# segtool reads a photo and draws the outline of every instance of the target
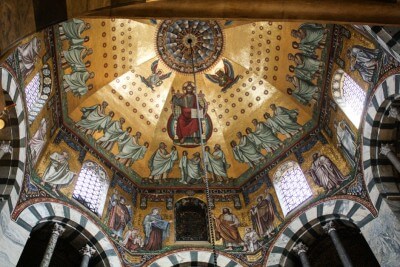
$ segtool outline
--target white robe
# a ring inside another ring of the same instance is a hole
[[[45,145],[46,141],[47,124],[45,119],[42,119],[41,123],[38,130],[36,132],[29,142],[29,143],[31,154],[32,163],[35,165]]]
[[[43,181],[49,183],[53,185],[68,185],[72,180],[74,176],[73,172],[69,170],[69,165],[67,160],[63,155],[56,152],[54,152],[54,153],[50,155],[50,162],[45,171],[42,178]]]

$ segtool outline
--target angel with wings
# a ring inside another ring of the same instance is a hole
[[[239,75],[235,77],[234,71],[232,65],[228,60],[224,59],[223,58],[224,70],[220,69],[215,72],[215,74],[205,74],[206,78],[212,82],[217,84],[221,87],[222,87],[220,91],[225,92],[235,84],[239,79]]]
[[[171,76],[172,72],[166,73],[168,74],[163,74],[163,71],[160,69],[158,69],[158,64],[159,60],[157,60],[152,63],[151,68],[152,74],[150,75],[146,78],[140,75],[141,81],[149,88],[154,92],[154,87],[159,87],[163,82],[163,81]]]

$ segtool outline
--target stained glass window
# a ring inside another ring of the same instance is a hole
[[[73,192],[73,198],[95,213],[101,216],[102,210],[103,210],[107,192],[109,186],[106,172],[101,166],[94,162],[90,161],[84,162],[81,170],[79,174],[78,179]]]
[[[332,91],[333,97],[336,102],[353,124],[358,129],[360,122],[366,97],[366,92],[346,73],[342,70],[337,70],[333,78],[332,85]]]
[[[274,184],[277,195],[283,212],[285,216],[291,211],[297,207],[306,200],[312,196],[312,192],[302,171],[300,167],[296,162],[292,161],[288,161],[281,165],[276,172],[274,176]]]
[[[42,109],[49,98],[52,90],[52,80],[51,71],[48,64],[44,64],[42,68],[41,73],[38,72],[28,84],[25,88],[26,102],[28,113],[28,120],[30,125],[34,121]]]
[[[37,73],[25,88],[26,102],[28,110],[28,113],[31,113],[34,107],[35,103],[39,100],[40,96],[40,75],[41,74]]]

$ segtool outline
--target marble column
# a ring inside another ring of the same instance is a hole
[[[351,267],[353,266],[350,259],[345,250],[337,234],[335,226],[333,222],[334,221],[330,221],[323,226],[324,231],[328,233],[338,253],[340,259],[344,267]]]
[[[86,244],[80,251],[80,252],[83,256],[80,267],[88,267],[89,261],[91,257],[95,254],[96,250],[93,248],[88,244]]]
[[[399,160],[394,152],[392,152],[388,144],[384,144],[386,145],[382,145],[380,150],[380,154],[382,154],[386,156],[394,166],[399,173],[400,173],[400,160]]]
[[[61,224],[55,223],[53,227],[52,233],[49,241],[43,258],[41,262],[40,267],[48,267],[55,248],[57,241],[59,237],[65,230],[65,228],[60,225]]]
[[[307,252],[308,248],[304,243],[300,242],[293,247],[293,249],[298,255],[299,256],[303,267],[310,267],[310,263],[309,263],[306,252]]]

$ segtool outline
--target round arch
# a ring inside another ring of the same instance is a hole
[[[190,249],[175,251],[167,254],[163,254],[163,256],[159,257],[154,260],[147,263],[143,266],[150,267],[169,267],[178,266],[181,264],[189,263],[202,265],[205,264],[213,264],[213,259],[214,259],[212,251],[204,248],[197,249]],[[221,252],[217,252],[217,263],[218,267],[241,267],[246,265],[233,257],[226,253]],[[198,265],[191,265],[194,266]]]
[[[293,219],[279,234],[269,249],[266,255],[267,260],[265,261],[264,266],[285,266],[288,259],[289,252],[291,251],[296,243],[304,238],[311,238],[312,234],[312,228],[319,224],[335,219],[340,219],[344,221],[349,221],[356,225],[358,228],[362,228],[363,226],[374,218],[368,209],[363,205],[353,200],[345,199],[332,199],[318,204],[306,210],[299,216]]]
[[[12,150],[10,162],[10,171],[6,182],[4,182],[5,187],[0,193],[2,195],[6,198],[9,203],[9,210],[8,214],[10,214],[16,205],[22,184],[24,176],[27,153],[26,144],[27,146],[27,128],[26,119],[24,108],[24,102],[14,72],[9,70],[8,65],[4,64],[0,67],[1,87],[7,93],[15,106],[10,113],[15,112],[15,115],[17,124],[10,125],[12,133],[13,140],[10,140],[10,146]]]
[[[77,231],[97,250],[97,254],[101,256],[101,266],[122,266],[116,251],[112,243],[107,236],[93,221],[76,209],[59,203],[51,202],[41,202],[26,207],[16,219],[16,223],[30,233],[34,227],[45,222],[56,222],[67,226]]]
[[[395,119],[390,122],[387,120],[388,116],[386,116],[393,101],[400,98],[400,74],[395,74],[388,77],[376,87],[376,89],[367,106],[367,110],[364,121],[362,136],[362,161],[364,173],[364,177],[372,203],[379,211],[383,199],[389,195],[394,196],[400,196],[399,188],[394,185],[393,181],[387,178],[393,175],[392,168],[383,168],[384,165],[391,166],[384,156],[380,155],[380,148],[382,141],[390,142],[390,140],[381,140],[383,136],[391,136],[390,131],[396,131],[387,126],[394,123]]]

